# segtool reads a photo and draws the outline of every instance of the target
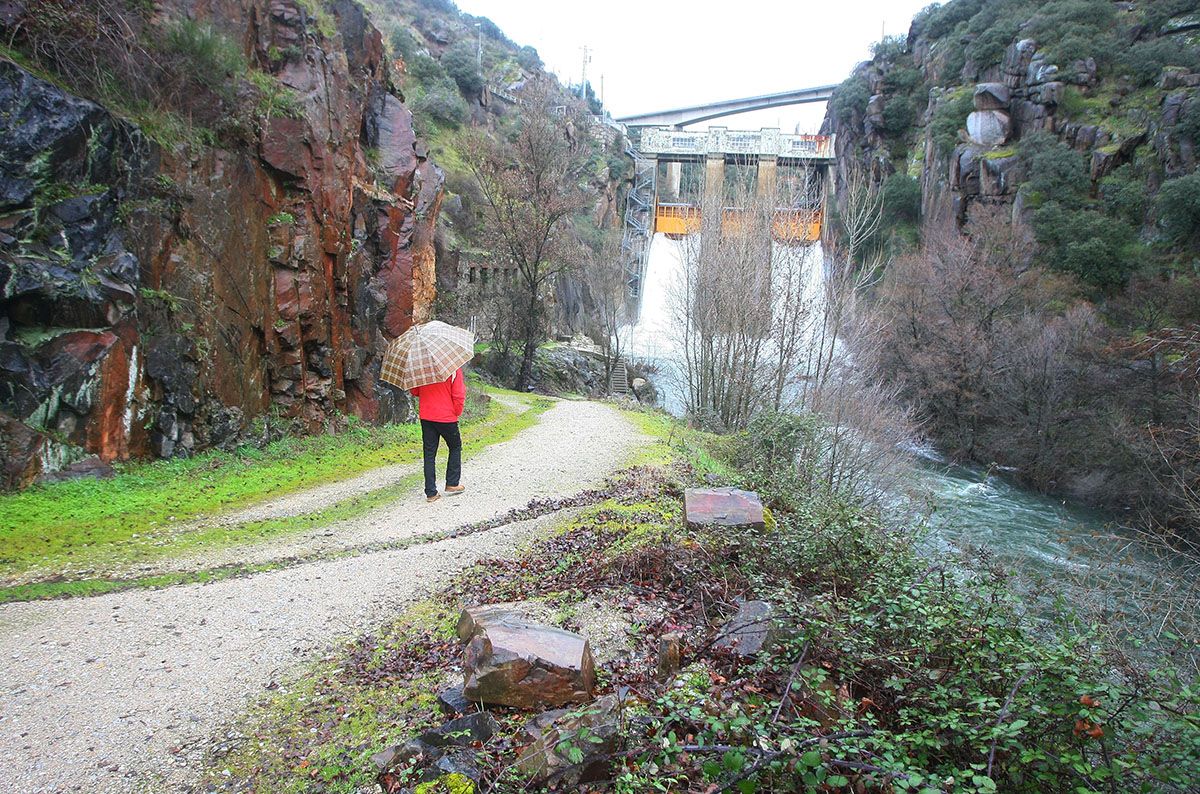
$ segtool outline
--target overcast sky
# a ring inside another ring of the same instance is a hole
[[[869,45],[886,34],[906,34],[913,14],[932,0],[732,0],[728,2],[656,0],[455,0],[462,11],[491,19],[517,44],[535,46],[548,68],[566,82],[578,83],[583,65],[583,46],[592,53],[586,74],[599,94],[602,75],[604,102],[616,116],[841,82],[856,63],[869,57]],[[746,129],[775,126],[790,132],[798,123],[802,132],[816,131],[824,112],[823,103],[764,111],[715,120],[713,124]]]

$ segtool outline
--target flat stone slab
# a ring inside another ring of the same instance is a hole
[[[763,505],[757,493],[733,488],[697,488],[687,489],[684,496],[685,518],[687,525],[694,528],[706,526],[765,528]]]

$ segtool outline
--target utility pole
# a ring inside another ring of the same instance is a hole
[[[482,29],[480,21],[474,24],[478,31],[477,62],[477,68],[480,75],[482,76]]]
[[[583,97],[586,98],[586,90],[587,80],[586,76],[587,70],[587,66],[590,61],[590,48],[586,45],[582,46],[583,55],[580,90]]]

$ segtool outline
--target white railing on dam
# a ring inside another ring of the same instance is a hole
[[[658,156],[699,156],[711,154],[740,154],[797,159],[830,160],[834,157],[834,136],[785,134],[776,129],[766,128],[756,131],[734,131],[721,127],[711,127],[706,130],[691,131],[666,128],[646,128],[641,134],[639,149],[643,154]]]

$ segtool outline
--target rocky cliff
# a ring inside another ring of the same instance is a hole
[[[881,183],[894,173],[920,181],[922,223],[964,219],[974,203],[1016,205],[1017,217],[1028,207],[1019,188],[1033,176],[1020,145],[1036,132],[1045,132],[1088,158],[1093,197],[1102,193],[1102,181],[1123,165],[1135,170],[1144,195],[1153,196],[1165,180],[1192,173],[1196,166],[1195,119],[1200,118],[1200,56],[1195,39],[1200,20],[1189,2],[1111,2],[1107,0],[1000,1],[992,4],[957,0],[921,12],[905,40],[881,41],[872,60],[859,65],[832,100],[825,127],[836,134],[840,168],[867,166]],[[1139,219],[1150,237],[1155,217],[1147,212]]]
[[[170,457],[242,440],[258,417],[285,417],[314,430],[336,422],[343,413],[381,422],[407,414],[405,397],[377,381],[381,355],[387,341],[430,314],[436,291],[434,234],[444,178],[414,134],[413,119],[393,81],[381,37],[353,0],[212,0],[157,3],[149,27],[172,19],[211,25],[238,48],[284,109],[260,111],[250,133],[208,135],[182,143],[164,142],[121,113],[83,97],[53,69],[40,73],[29,61],[0,60],[0,425],[4,486],[18,486],[91,455],[106,461],[147,456]],[[38,13],[37,3],[9,3],[0,20],[10,33],[21,30],[22,13]]]

